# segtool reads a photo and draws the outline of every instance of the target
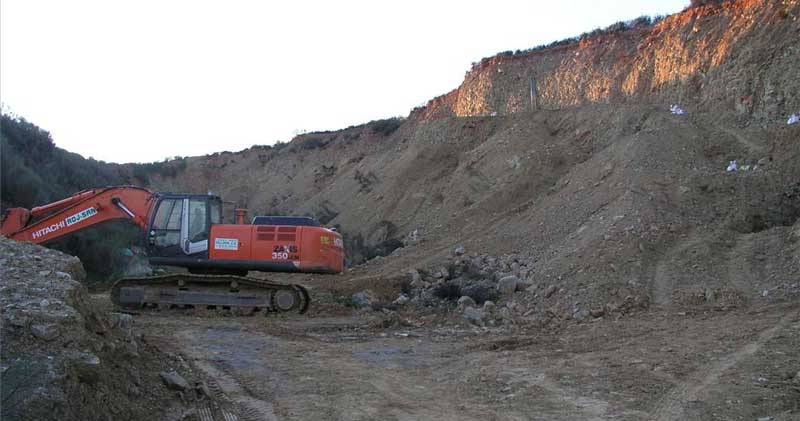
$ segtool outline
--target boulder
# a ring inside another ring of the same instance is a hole
[[[167,387],[172,390],[183,391],[189,389],[189,385],[187,381],[174,370],[167,372],[162,372],[159,374],[162,380]]]
[[[397,299],[393,301],[393,304],[396,305],[401,306],[406,304],[410,301],[410,297],[408,295],[404,294],[400,294]]]
[[[67,360],[66,364],[69,368],[76,376],[80,382],[90,384],[97,383],[101,376],[101,361],[99,357],[91,353],[83,352],[79,352],[70,356]]]
[[[520,279],[516,276],[512,275],[510,276],[506,276],[502,278],[498,281],[497,288],[501,295],[508,296],[513,294],[517,290],[517,286],[521,283]]]
[[[372,305],[374,301],[374,296],[371,291],[365,290],[352,295],[351,300],[354,307],[360,308],[367,307]]]
[[[476,306],[475,302],[471,297],[467,296],[463,296],[458,299],[457,303],[459,310],[463,310],[467,308]]]
[[[485,320],[484,322],[485,315],[483,311],[479,309],[472,307],[467,307],[464,311],[463,318],[472,324],[479,326],[485,326]]]
[[[605,314],[605,308],[601,308],[603,307],[595,309],[590,310],[590,313],[592,317],[599,318],[604,316]]]
[[[572,316],[575,320],[582,321],[589,317],[591,315],[590,314],[589,310],[577,308],[574,308]]]
[[[133,338],[133,318],[130,314],[120,313],[115,312],[110,314],[110,319],[112,328],[119,332],[124,336],[130,340],[134,339]]]
[[[59,337],[61,333],[58,325],[53,323],[46,324],[35,324],[31,325],[30,329],[33,336],[39,339],[46,341],[51,341]]]

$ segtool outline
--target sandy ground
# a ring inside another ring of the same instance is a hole
[[[548,329],[526,325],[498,328],[475,328],[457,321],[414,327],[382,327],[380,312],[354,312],[343,315],[224,317],[199,317],[170,311],[139,314],[135,323],[149,341],[168,353],[178,354],[195,368],[195,380],[204,382],[211,396],[206,407],[198,408],[198,419],[285,420],[571,420],[575,419],[666,420],[691,419],[747,420],[763,419],[800,420],[800,302],[721,311],[658,307],[629,317],[606,319]]]

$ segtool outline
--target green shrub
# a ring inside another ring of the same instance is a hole
[[[3,207],[21,207],[30,208],[59,200],[85,189],[113,185],[128,184],[128,172],[123,165],[110,164],[83,157],[56,147],[49,133],[22,118],[3,114],[0,118],[0,191]],[[111,280],[120,266],[118,254],[119,249],[141,241],[137,228],[123,224],[106,225],[78,233],[49,245],[51,247],[79,257],[83,263],[90,280]],[[133,173],[146,179],[148,166],[133,166]]]

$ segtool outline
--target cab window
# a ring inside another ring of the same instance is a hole
[[[183,207],[183,199],[165,199],[159,205],[153,224],[153,229],[155,232],[155,246],[164,247],[178,245],[180,241],[181,218]]]
[[[204,199],[199,200],[191,199],[189,202],[189,231],[188,235],[191,242],[196,242],[206,240],[208,239],[207,205],[207,201]]]
[[[211,224],[222,224],[222,211],[220,202],[211,199],[210,204],[210,220]]]

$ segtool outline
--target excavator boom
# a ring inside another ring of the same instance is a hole
[[[154,204],[156,195],[148,190],[133,186],[116,186],[103,188],[85,190],[65,199],[46,205],[33,208],[29,211],[22,208],[11,208],[6,211],[2,223],[2,235],[18,241],[25,241],[40,244],[51,242],[79,231],[114,220],[128,220],[145,230],[148,226],[148,218]]]

